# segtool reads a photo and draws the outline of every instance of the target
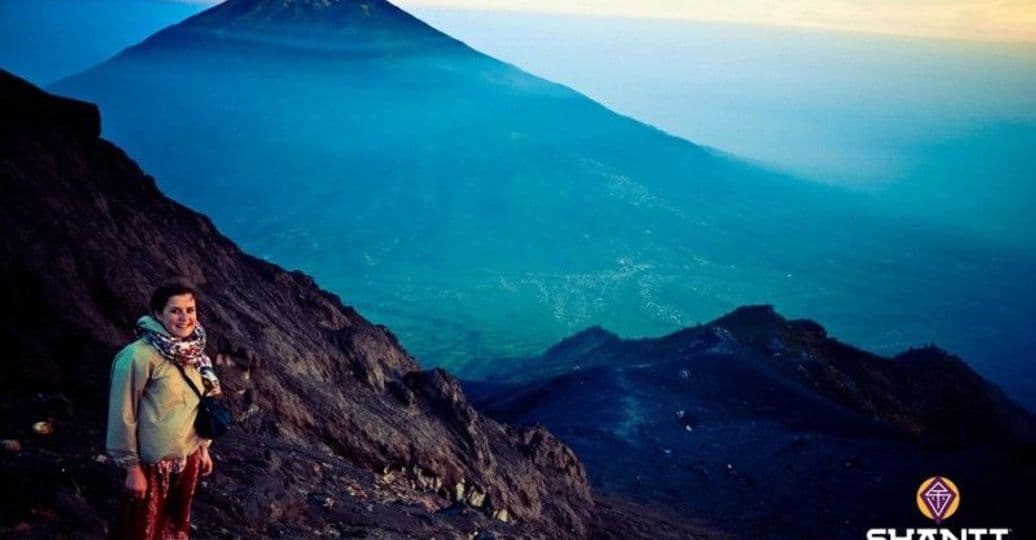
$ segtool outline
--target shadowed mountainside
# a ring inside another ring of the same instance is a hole
[[[487,381],[465,383],[475,407],[502,421],[545,426],[570,446],[586,466],[593,488],[634,500],[663,503],[709,520],[730,524],[728,531],[743,537],[861,539],[869,527],[930,527],[913,504],[914,493],[925,478],[943,474],[956,482],[962,493],[961,510],[946,527],[1010,527],[1018,539],[1032,532],[1024,517],[1029,504],[1028,487],[1036,477],[1036,420],[958,358],[935,347],[916,348],[892,358],[879,357],[830,339],[822,326],[807,320],[786,320],[767,306],[741,308],[711,323],[655,339],[625,340],[600,328],[592,328],[568,338],[536,358],[500,360]]]
[[[628,518],[635,505],[593,501],[582,466],[570,451],[543,428],[514,429],[479,415],[468,403],[456,379],[441,370],[422,371],[387,328],[372,324],[299,272],[289,272],[241,252],[204,217],[166,198],[126,154],[100,137],[99,110],[91,104],[50,96],[5,72],[0,73],[0,190],[4,210],[0,215],[0,290],[11,306],[0,315],[0,338],[5,342],[5,375],[0,381],[0,436],[5,440],[0,460],[0,533],[20,537],[101,537],[122,478],[102,456],[110,364],[116,350],[133,339],[133,326],[154,286],[167,277],[184,276],[199,286],[201,319],[210,331],[209,353],[216,361],[237,425],[213,446],[218,471],[199,488],[194,513],[197,537],[307,537],[326,535],[390,538],[430,537],[455,538],[605,536],[639,534],[627,522],[666,535],[699,535],[692,525]]]

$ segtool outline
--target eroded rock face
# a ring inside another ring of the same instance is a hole
[[[0,74],[0,190],[4,211],[0,215],[0,285],[7,307],[0,316],[6,374],[0,381],[0,438],[20,441],[0,455],[1,528],[18,534],[47,537],[62,531],[101,535],[118,487],[117,471],[102,463],[109,369],[115,351],[133,339],[133,327],[155,285],[170,277],[186,277],[199,288],[200,318],[210,331],[210,355],[215,359],[237,426],[214,446],[218,470],[198,494],[195,522],[203,536],[226,534],[243,536],[365,534],[375,537],[464,537],[487,531],[500,536],[585,536],[594,507],[583,468],[571,451],[542,428],[512,429],[480,415],[469,405],[455,378],[440,370],[422,371],[387,328],[372,324],[301,272],[290,272],[241,252],[204,217],[162,196],[155,184],[122,151],[98,137],[101,123],[95,106],[51,96],[6,73]],[[31,431],[34,421],[48,421],[53,433],[42,435]]]

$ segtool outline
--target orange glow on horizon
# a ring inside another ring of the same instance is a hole
[[[729,0],[720,4],[704,0],[592,0],[394,0],[402,8],[440,8],[547,13],[754,24],[782,27],[822,29],[919,37],[988,41],[1036,43],[1036,0],[915,0],[911,2],[887,0]]]

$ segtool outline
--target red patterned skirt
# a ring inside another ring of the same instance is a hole
[[[190,509],[200,470],[200,450],[190,455],[179,472],[173,472],[178,468],[175,463],[168,460],[155,464],[141,464],[147,483],[144,499],[134,499],[124,492],[120,497],[117,514],[110,535],[111,540],[187,540],[190,530]]]

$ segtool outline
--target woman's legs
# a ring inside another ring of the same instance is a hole
[[[143,469],[147,480],[147,489],[143,499],[131,499],[125,493],[120,496],[119,507],[110,536],[113,540],[177,540],[189,538],[190,508],[198,477],[200,456],[197,450],[187,460],[184,469],[179,473],[171,473],[168,467],[162,467],[158,465],[144,465]]]
[[[200,469],[200,452],[196,450],[187,460],[184,470],[179,475],[173,475],[165,502],[165,511],[159,524],[158,530],[162,531],[161,539],[187,539],[190,531],[190,511]]]

